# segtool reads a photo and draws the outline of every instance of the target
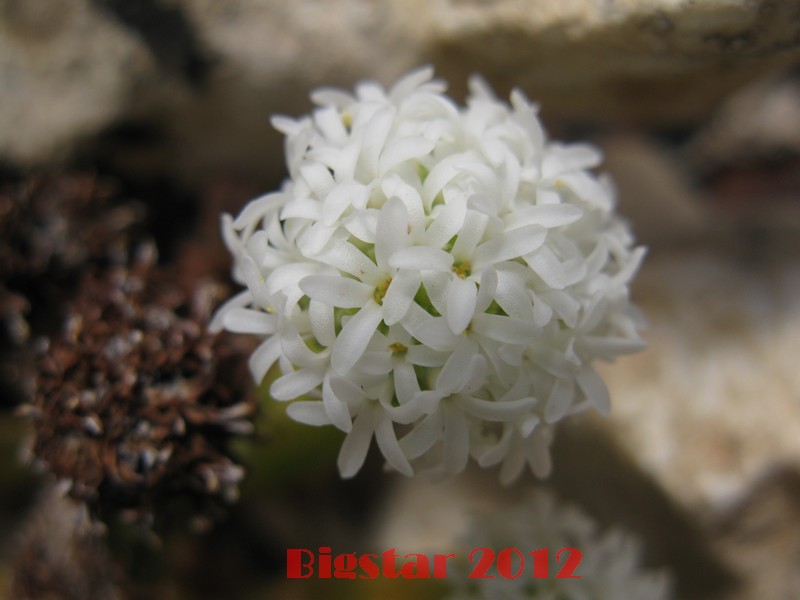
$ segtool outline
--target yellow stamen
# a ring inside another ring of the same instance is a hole
[[[456,274],[460,279],[466,279],[471,273],[471,266],[469,262],[463,261],[456,261],[451,268],[452,272]]]
[[[396,342],[391,344],[390,343],[389,347],[392,351],[395,354],[404,353],[408,350],[407,346],[399,342]]]
[[[389,286],[393,278],[389,277],[387,279],[376,287],[373,296],[375,302],[381,305],[386,294]]]

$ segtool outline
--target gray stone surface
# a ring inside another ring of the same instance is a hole
[[[657,123],[698,118],[733,88],[752,78],[784,69],[800,60],[800,0],[649,0],[536,0],[396,0],[390,1],[342,0],[287,2],[276,0],[148,0],[130,4],[119,0],[2,0],[0,8],[0,160],[14,164],[44,164],[70,157],[76,148],[89,157],[98,155],[133,172],[166,171],[192,181],[223,170],[261,182],[272,181],[282,173],[280,137],[270,129],[268,118],[274,111],[298,115],[308,110],[307,90],[322,84],[349,85],[366,76],[390,83],[405,70],[422,63],[433,63],[460,96],[469,73],[482,72],[504,94],[514,84],[542,103],[545,115],[609,122]],[[133,133],[133,141],[108,135],[110,131]]]

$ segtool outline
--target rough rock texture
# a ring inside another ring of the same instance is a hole
[[[432,18],[423,19],[433,30],[425,38],[437,63],[446,64],[449,72],[483,71],[502,83],[526,88],[545,105],[563,114],[591,119],[666,120],[689,118],[705,112],[728,91],[757,74],[795,64],[800,56],[800,5],[797,1],[705,0],[659,0],[648,2],[637,0],[573,0],[562,2],[452,0],[434,3],[417,0],[420,14],[427,5]]]
[[[800,462],[800,378],[795,361],[800,349],[800,271],[795,254],[766,262],[749,262],[714,251],[673,252],[651,256],[639,276],[637,290],[639,301],[651,324],[646,336],[651,345],[646,351],[603,369],[615,403],[610,422],[620,442],[648,473],[652,473],[684,504],[707,514],[741,499],[762,476],[780,466]]]
[[[351,85],[357,78],[372,77],[388,83],[414,65],[430,62],[461,91],[468,73],[481,71],[505,94],[511,85],[518,85],[543,104],[546,114],[606,122],[616,120],[654,123],[699,117],[731,89],[752,78],[796,64],[800,57],[800,0],[652,0],[570,0],[499,0],[323,1],[186,0],[125,2],[121,0],[27,1],[4,0],[0,5],[0,161],[22,164],[40,163],[69,156],[79,143],[91,137],[97,144],[78,153],[141,173],[167,169],[192,180],[219,171],[242,173],[262,183],[281,174],[280,137],[269,129],[268,115],[274,112],[301,113],[308,109],[307,89],[324,84]]]
[[[52,0],[29,2],[25,0],[2,0],[0,8],[0,162],[34,163],[63,158],[73,151],[76,144],[123,116],[135,92],[134,85],[152,63],[146,51],[136,39],[122,31],[101,14],[86,0],[67,2]]]

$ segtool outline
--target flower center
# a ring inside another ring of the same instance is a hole
[[[387,279],[376,287],[373,294],[373,298],[375,302],[381,305],[386,294],[389,286],[393,278],[389,277]]]
[[[451,268],[452,272],[456,274],[460,279],[466,279],[471,273],[471,266],[469,262],[463,261],[456,261]]]
[[[393,354],[400,354],[404,353],[408,350],[407,346],[399,342],[395,342],[389,345],[389,347],[392,350]]]

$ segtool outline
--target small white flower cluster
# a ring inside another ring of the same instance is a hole
[[[494,578],[468,578],[476,564],[457,563],[449,581],[455,589],[447,600],[664,600],[672,597],[670,579],[666,571],[642,569],[639,543],[635,538],[619,529],[612,529],[600,532],[595,522],[574,506],[565,505],[549,492],[539,490],[526,495],[526,502],[509,510],[495,511],[485,519],[475,519],[464,541],[466,548],[488,548],[498,554],[506,548],[519,550],[525,562],[518,557],[510,559],[509,571],[512,576],[522,573],[516,578],[503,577],[497,570],[497,559],[485,574]],[[547,548],[546,577],[535,578],[535,561],[544,559],[529,553]],[[563,548],[575,548],[581,555],[565,551],[559,554]]]
[[[267,336],[251,358],[251,372],[259,382],[277,361],[283,374],[270,386],[272,398],[294,402],[286,409],[294,420],[313,425],[331,424],[347,433],[338,460],[341,476],[352,477],[362,466],[373,435],[390,468],[411,476],[414,466],[443,477],[463,471],[471,454],[482,466],[502,464],[501,479],[514,480],[528,463],[537,476],[548,473],[552,423],[591,407],[604,414],[609,410],[608,392],[590,363],[597,358],[609,359],[641,348],[627,286],[643,255],[624,224],[613,213],[613,190],[608,180],[586,171],[601,162],[598,151],[586,144],[563,145],[547,141],[533,106],[516,90],[509,105],[498,100],[480,79],[472,79],[467,107],[460,107],[443,94],[445,87],[427,67],[410,73],[387,92],[375,83],[360,83],[353,95],[325,88],[311,94],[318,108],[302,119],[274,118],[273,125],[286,135],[286,156],[290,173],[281,190],[250,201],[237,218],[223,217],[224,238],[235,259],[234,278],[248,287],[219,310],[212,327]]]

